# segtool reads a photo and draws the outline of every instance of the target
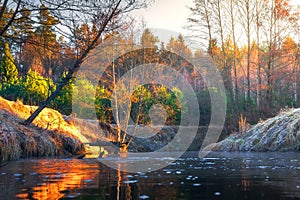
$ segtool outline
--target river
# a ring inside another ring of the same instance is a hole
[[[0,199],[122,199],[238,199],[300,199],[300,153],[211,153],[200,159],[197,152],[188,152],[180,158],[161,169],[155,171],[139,172],[126,172],[110,168],[102,163],[95,159],[55,158],[25,159],[9,162],[0,168]],[[126,158],[119,164],[126,164]]]

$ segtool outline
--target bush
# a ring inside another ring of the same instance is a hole
[[[2,89],[0,93],[0,95],[7,99],[17,101],[15,100],[20,99],[24,104],[33,105],[39,105],[41,102],[46,100],[50,94],[54,91],[56,87],[51,78],[45,78],[36,72],[34,71],[29,71],[26,76],[12,83],[5,83],[2,85]]]
[[[74,84],[73,78],[72,80],[70,80],[68,84],[64,86],[55,99],[50,103],[50,107],[54,109],[59,111],[61,113],[66,115],[70,115],[72,112],[72,100]],[[61,81],[63,77],[64,79],[66,75],[65,73],[61,79]]]
[[[179,89],[175,88],[170,90],[163,86],[157,85],[147,85],[138,87],[131,97],[124,97],[123,101],[130,99],[131,103],[131,109],[130,113],[131,117],[134,121],[138,118],[138,124],[149,124],[150,120],[149,111],[151,111],[151,107],[157,104],[159,104],[165,108],[167,116],[166,124],[171,125],[178,124],[181,119],[181,108],[178,98],[183,98],[183,94]],[[110,123],[115,123],[113,116],[111,102],[112,98],[112,94],[108,90],[103,87],[98,87],[96,93],[96,97],[95,102],[97,117],[99,120],[104,121]],[[117,100],[121,103],[122,98]]]

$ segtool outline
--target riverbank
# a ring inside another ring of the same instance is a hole
[[[64,116],[57,111],[46,107],[32,123],[26,126],[21,123],[38,107],[25,105],[20,101],[8,101],[0,96],[0,160],[17,160],[21,158],[44,156],[67,155],[72,155],[85,154],[89,157],[97,157],[101,151],[107,153],[114,150],[107,147],[102,148],[86,145],[84,143],[96,143],[99,141],[112,141],[117,137],[117,133],[116,129],[113,125],[102,123],[96,120],[83,120],[75,118],[71,116]],[[151,131],[156,134],[151,137],[134,137],[128,147],[128,151],[133,152],[147,152],[156,151],[165,146],[173,140],[178,130],[178,126],[166,126],[158,128],[156,127]],[[199,151],[206,132],[206,127],[199,127],[198,132],[193,142],[190,146],[189,150]],[[141,136],[140,126],[136,127],[137,136]],[[196,129],[191,127],[186,127],[185,132],[189,133],[190,129]],[[129,141],[132,137],[128,134],[125,141]],[[123,131],[120,136],[123,138],[125,133]]]
[[[206,147],[206,150],[219,151],[240,151],[245,152],[250,151],[263,152],[272,151],[270,152],[278,151],[282,152],[291,151],[300,152],[300,108],[296,109],[291,109],[280,113],[275,117],[269,119],[265,121],[259,123],[253,126],[247,130],[243,132],[238,132],[229,136],[224,140],[218,143],[213,144]]]
[[[19,101],[15,102],[4,99],[0,96],[0,161],[7,160],[15,160],[28,157],[64,155],[74,155],[83,153],[85,150],[81,139],[77,132],[75,127],[65,121],[60,113],[54,110],[46,108],[34,121],[33,124],[26,126],[20,123],[29,116],[36,107],[32,106],[24,105]]]
[[[19,101],[9,101],[0,97],[0,161],[7,160],[16,160],[22,158],[44,156],[67,155],[72,155],[85,154],[97,157],[100,152],[100,148],[83,144],[87,143],[101,141],[113,141],[116,137],[116,130],[114,126],[96,121],[84,120],[77,119],[71,116],[64,116],[57,111],[49,108],[44,109],[31,125],[26,126],[21,123],[38,107],[32,106],[24,105]],[[253,126],[244,132],[239,132],[231,135],[220,142],[208,146],[205,150],[220,151],[260,151],[293,151],[300,152],[300,109],[294,109],[288,111],[282,112],[277,116]],[[147,152],[156,151],[170,143],[177,133],[178,127],[174,126],[165,126],[160,129],[159,132],[151,137],[134,137],[127,149],[131,152]],[[200,148],[206,132],[206,127],[199,127],[197,135],[188,150],[197,152]],[[126,135],[126,141],[130,141],[130,136]],[[189,133],[189,127],[186,127],[185,132]],[[136,128],[139,133],[139,126]],[[122,139],[125,134],[122,132]],[[226,135],[222,134],[222,139]]]

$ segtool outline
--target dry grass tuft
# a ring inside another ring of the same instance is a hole
[[[241,134],[245,134],[247,130],[247,121],[245,116],[244,118],[242,114],[241,114],[238,122],[239,128],[239,133]]]
[[[46,108],[37,118],[32,125],[26,126],[19,123],[26,119],[36,107],[28,106],[24,105],[19,101],[16,102],[8,101],[0,97],[0,160],[15,160],[23,157],[38,156],[49,156],[67,154],[80,154],[84,152],[83,142],[84,142],[75,126],[69,124],[65,121],[60,113],[54,110]]]

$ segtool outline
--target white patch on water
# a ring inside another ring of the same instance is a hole
[[[149,199],[149,196],[145,195],[142,195],[138,197],[141,199]]]
[[[19,174],[17,173],[13,175],[15,176],[13,177],[18,177],[23,176],[23,174]]]
[[[215,192],[214,195],[216,196],[220,196],[222,194],[219,192]]]
[[[199,183],[194,183],[193,185],[194,187],[198,187],[202,185]]]
[[[137,180],[126,180],[122,182],[126,184],[131,184],[136,183],[139,181]]]

